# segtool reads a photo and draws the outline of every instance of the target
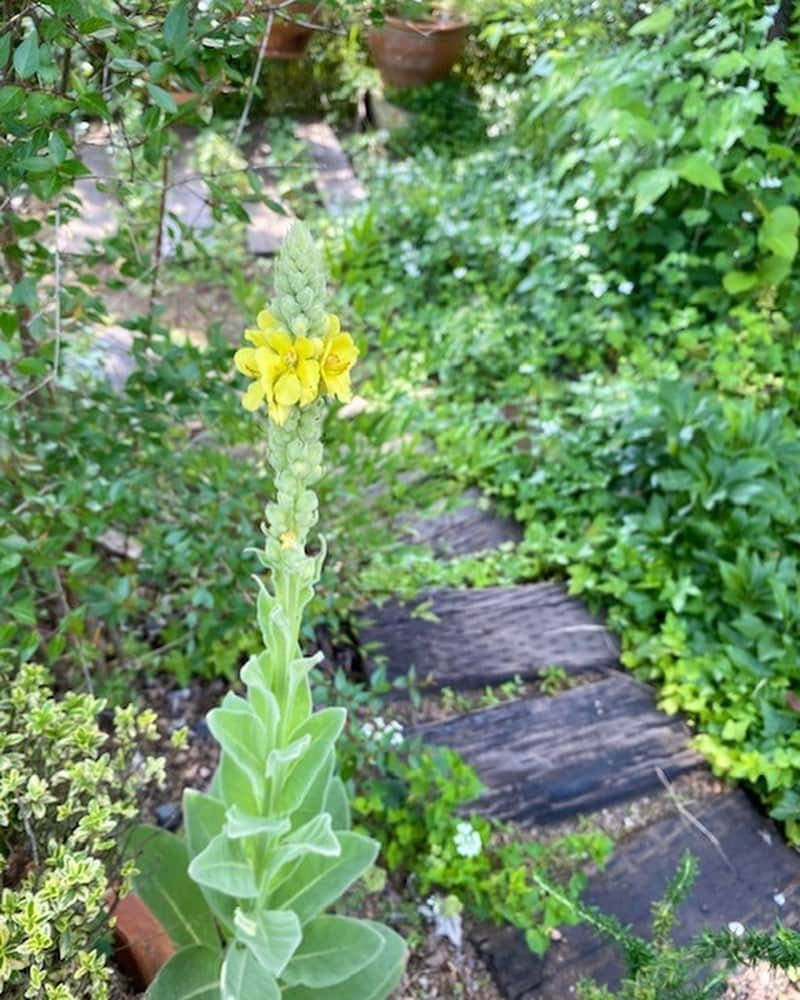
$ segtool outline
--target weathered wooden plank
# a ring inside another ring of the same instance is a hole
[[[427,742],[454,748],[472,765],[488,790],[475,805],[481,812],[532,826],[555,822],[582,813],[590,812],[661,789],[657,768],[671,778],[703,765],[702,757],[687,747],[688,731],[680,720],[657,711],[650,691],[631,678],[621,674],[550,697],[517,701],[438,723],[423,725],[414,731]]]
[[[605,871],[590,879],[585,896],[587,902],[617,916],[642,936],[649,936],[652,901],[661,896],[684,851],[689,850],[699,859],[700,873],[691,897],[681,906],[675,937],[682,944],[705,928],[722,929],[734,920],[747,927],[771,930],[777,918],[796,930],[800,925],[800,855],[786,844],[772,822],[768,821],[742,791],[735,791],[705,801],[691,811],[704,828],[718,840],[722,853],[716,848],[707,834],[675,813],[655,823],[618,846]],[[561,1000],[574,995],[578,980],[591,977],[614,989],[619,983],[623,968],[617,950],[585,925],[562,928],[563,940],[553,945],[542,962],[528,950],[520,933],[509,929],[489,929],[478,935],[479,945],[489,962],[500,989],[509,1000]]]
[[[315,183],[327,210],[333,214],[342,214],[366,198],[366,191],[354,172],[347,156],[342,149],[336,134],[326,121],[314,121],[296,125],[295,135],[307,144],[316,168]]]
[[[389,676],[403,676],[413,664],[420,678],[430,677],[435,685],[459,688],[479,687],[499,683],[519,675],[524,679],[534,678],[544,667],[556,665],[572,671],[606,672],[617,664],[618,648],[614,639],[580,602],[569,597],[559,584],[544,583],[509,587],[494,587],[470,590],[443,589],[424,593],[411,604],[388,603],[380,608],[370,608],[362,615],[359,627],[361,644],[387,659]],[[438,621],[430,621],[414,617],[414,610],[427,602]]]
[[[482,499],[478,490],[467,490],[463,496],[461,505],[452,510],[447,510],[414,522],[405,529],[417,543],[430,545],[440,558],[451,558],[496,548],[505,542],[518,543],[524,534],[521,527],[514,519],[498,516]]]

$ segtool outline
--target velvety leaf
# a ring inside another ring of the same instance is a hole
[[[319,916],[304,928],[302,942],[281,977],[289,985],[302,985],[315,989],[334,985],[352,977],[374,959],[384,946],[383,938],[369,922],[335,915]]]
[[[253,914],[245,914],[241,909],[237,909],[234,919],[237,938],[244,943],[258,963],[268,974],[279,977],[302,940],[302,929],[297,915],[290,910],[258,910]]]
[[[219,951],[199,946],[193,946],[178,951],[162,969],[147,991],[145,1000],[221,1000],[219,985],[220,979],[221,955]]]
[[[204,851],[192,859],[189,868],[189,875],[201,885],[237,898],[255,898],[259,894],[252,868],[235,842],[230,841],[221,833],[211,841]]]
[[[248,949],[234,940],[227,949],[221,973],[221,988],[222,1000],[246,1000],[252,998],[259,1000],[280,1000],[281,992],[275,979],[265,971]]]
[[[290,813],[300,805],[318,772],[325,765],[326,759],[342,729],[346,718],[346,711],[339,707],[331,707],[318,712],[291,733],[293,742],[310,736],[311,744],[289,769],[288,778],[281,790],[279,802],[280,809]]]
[[[189,857],[186,842],[181,838],[155,826],[141,825],[132,832],[126,844],[127,853],[135,858],[139,872],[133,880],[134,889],[162,924],[178,949],[201,944],[215,949],[219,944],[219,937],[214,919],[199,888],[188,874]]]

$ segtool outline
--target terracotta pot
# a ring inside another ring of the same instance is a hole
[[[167,932],[143,901],[134,893],[129,893],[113,906],[113,916],[117,919],[114,929],[115,945],[114,958],[117,965],[133,982],[139,989],[145,990],[155,978],[162,967],[174,955],[176,950]]]
[[[415,21],[386,16],[383,28],[371,29],[368,35],[368,44],[374,60],[386,85],[402,88],[427,84],[446,78],[463,51],[469,26],[468,19],[457,16],[431,21]]]
[[[269,59],[292,60],[302,58],[305,54],[314,29],[276,15],[273,19],[265,54]],[[299,2],[282,9],[280,13],[290,16],[294,13],[301,21],[311,22],[321,5],[308,2]],[[269,14],[269,4],[258,3],[254,7],[263,17]]]

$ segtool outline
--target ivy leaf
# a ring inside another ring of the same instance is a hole
[[[16,49],[13,58],[13,66],[16,73],[21,79],[25,79],[35,74],[39,68],[40,63],[38,34],[35,27]]]
[[[701,153],[696,153],[683,158],[678,164],[677,169],[679,176],[694,185],[722,193],[725,191],[723,180],[719,172],[707,156]]]
[[[673,10],[669,7],[663,6],[637,23],[631,28],[629,33],[633,36],[656,35],[661,34],[668,29],[674,18]]]
[[[800,213],[793,207],[786,204],[775,209],[767,214],[760,229],[758,238],[761,248],[769,251],[777,257],[790,261],[797,255],[798,247],[797,231],[800,226]]]

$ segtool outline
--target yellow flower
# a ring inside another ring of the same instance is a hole
[[[265,400],[271,417],[278,424],[284,423],[293,405],[304,406],[316,400],[320,378],[320,366],[313,343],[306,337],[293,338],[268,311],[262,311],[257,318],[257,327],[245,330],[245,337],[257,346],[250,348],[243,348],[236,352],[234,361],[238,370],[256,380],[249,387],[242,400],[244,407],[253,411]]]
[[[350,380],[350,372],[357,359],[359,352],[349,333],[341,332],[338,318],[330,313],[327,319],[327,328],[324,340],[317,348],[321,355],[320,364],[321,374],[328,394],[334,396],[342,402],[349,402],[352,396]]]

